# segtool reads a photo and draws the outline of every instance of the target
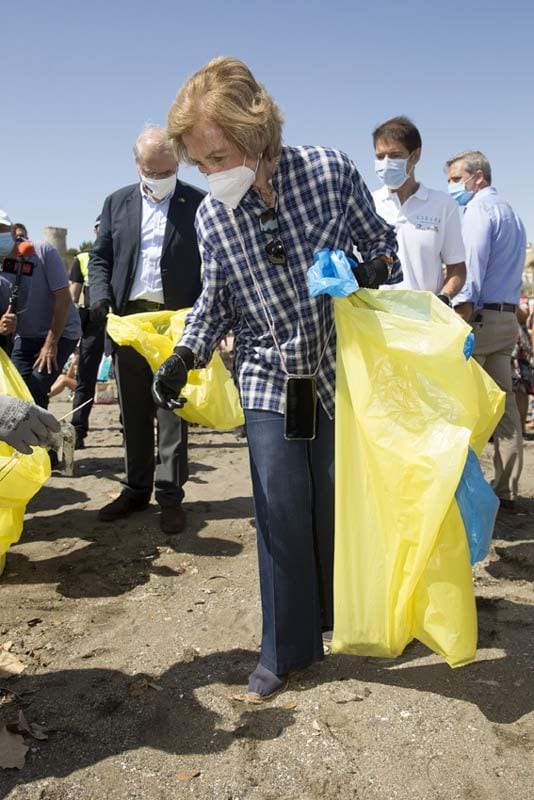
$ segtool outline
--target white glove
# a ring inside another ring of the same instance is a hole
[[[32,454],[31,446],[47,446],[52,434],[60,431],[60,424],[53,414],[30,402],[9,396],[0,395],[0,440],[5,442],[20,452],[26,454]]]

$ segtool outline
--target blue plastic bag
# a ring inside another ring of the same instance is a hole
[[[499,500],[486,480],[483,474],[478,457],[473,450],[469,448],[467,459],[455,496],[461,513],[469,544],[471,565],[481,561],[488,555],[495,524],[496,517],[499,506]]]
[[[345,297],[355,292],[360,288],[352,271],[350,261],[342,249],[336,250],[322,249],[315,252],[313,264],[309,269],[307,274],[309,293],[312,298],[321,294],[328,294],[333,297]]]
[[[474,335],[471,331],[467,336],[465,341],[463,351],[465,357],[467,361],[472,355],[474,347],[475,342]]]
[[[97,382],[105,382],[109,380],[112,363],[112,359],[110,355],[103,355],[100,363],[97,378]]]

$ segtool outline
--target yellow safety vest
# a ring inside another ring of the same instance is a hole
[[[90,257],[90,252],[80,252],[77,257],[79,262],[82,275],[86,284],[88,283],[88,265]]]

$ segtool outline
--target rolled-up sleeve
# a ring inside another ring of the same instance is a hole
[[[402,270],[400,262],[397,256],[397,242],[395,229],[377,214],[372,196],[356,168],[350,161],[350,165],[347,184],[348,192],[346,207],[347,221],[353,242],[365,262],[380,256],[386,256],[393,259],[387,284],[394,284],[402,281]]]

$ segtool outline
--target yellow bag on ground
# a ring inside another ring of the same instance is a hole
[[[189,371],[188,382],[182,393],[187,401],[183,408],[175,411],[186,421],[219,430],[228,430],[244,424],[244,417],[237,390],[230,374],[224,365],[218,353],[214,354],[207,368]],[[108,315],[107,332],[117,345],[127,345],[132,347],[146,359],[154,373],[171,353],[183,330],[185,319],[189,309],[183,309],[179,311],[165,311],[144,313],[125,316]]]
[[[463,522],[454,496],[465,464],[469,445],[479,454],[504,410],[504,394],[472,358],[467,361],[462,350],[470,327],[434,296],[427,292],[362,290],[347,298],[334,300],[337,337],[336,409],[336,511],[333,651],[378,657],[398,656],[414,637],[445,658],[452,667],[473,661],[476,653],[477,623],[468,544]]]
[[[35,447],[31,455],[20,454],[6,443],[0,441],[0,576],[4,570],[6,553],[10,545],[18,541],[22,532],[25,508],[28,503],[50,476],[50,460],[46,449]],[[31,401],[33,399],[25,383],[5,352],[0,348],[0,394],[8,395]]]

